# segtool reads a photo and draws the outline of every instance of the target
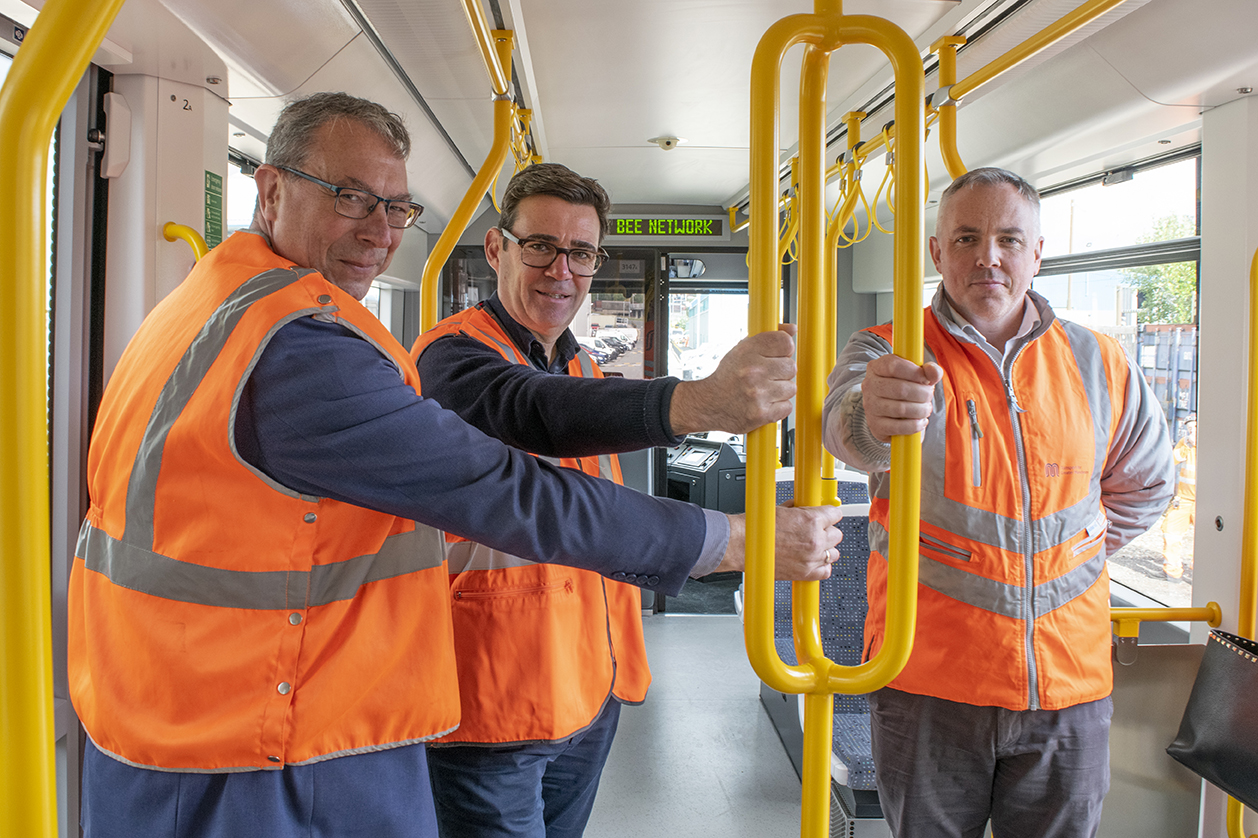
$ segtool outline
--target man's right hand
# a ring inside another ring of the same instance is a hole
[[[832,563],[838,558],[837,545],[842,540],[842,533],[837,526],[842,517],[841,507],[835,506],[803,507],[778,506],[775,510],[775,532],[774,553],[775,579],[800,581],[819,581],[829,577]],[[715,571],[743,571],[745,567],[746,529],[746,517],[741,515],[728,515],[731,531],[727,549],[722,561]]]
[[[935,362],[919,366],[897,355],[884,355],[869,362],[864,380],[861,385],[861,395],[866,422],[872,435],[881,442],[889,442],[892,436],[913,434],[925,430],[932,410],[934,387],[943,379],[943,371]]]
[[[716,430],[731,433],[746,433],[771,422],[776,422],[789,415],[796,389],[796,366],[793,358],[795,326],[783,323],[776,332],[762,332],[743,339],[724,356],[715,371],[703,380],[680,382],[674,390],[669,407],[669,422],[674,435],[679,437],[691,433]]]

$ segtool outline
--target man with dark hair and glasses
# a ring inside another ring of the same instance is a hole
[[[424,393],[492,437],[572,469],[622,482],[616,453],[679,443],[687,433],[708,430],[742,433],[789,415],[794,388],[793,338],[785,331],[755,335],[736,345],[707,380],[605,378],[568,328],[586,300],[593,276],[606,256],[600,245],[608,229],[609,196],[597,182],[556,164],[537,164],[515,175],[506,188],[499,223],[485,234],[485,254],[498,276],[497,293],[477,306],[449,317],[419,339],[413,349]],[[448,838],[576,838],[584,832],[623,704],[643,702],[650,680],[643,641],[639,587],[571,568],[540,565],[468,540],[450,544],[448,559],[462,710],[461,728],[429,746],[429,764],[440,829]]]
[[[117,364],[100,404],[87,465],[90,499],[70,579],[68,671],[73,704],[90,738],[83,757],[82,824],[86,838],[286,838],[357,835],[436,838],[424,742],[457,728],[460,712],[443,529],[506,552],[633,579],[641,586],[674,593],[698,567],[742,567],[743,520],[644,495],[539,461],[486,436],[420,393],[418,377],[407,351],[359,301],[386,267],[418,210],[406,186],[409,139],[400,119],[375,103],[342,94],[319,94],[290,103],[279,117],[256,175],[259,196],[253,226],[217,245],[147,317]],[[778,515],[778,572],[793,578],[824,578],[838,515],[824,509],[792,509]]]

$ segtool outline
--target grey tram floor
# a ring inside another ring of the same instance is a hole
[[[644,628],[653,681],[645,704],[623,708],[618,732],[605,771],[585,838],[690,838],[742,838],[783,838],[799,836],[800,782],[758,696],[760,682],[746,658],[741,621],[737,616],[656,614],[644,617]]]

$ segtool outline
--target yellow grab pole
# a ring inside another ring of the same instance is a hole
[[[168,221],[163,228],[163,235],[166,241],[174,242],[180,239],[186,241],[193,251],[196,260],[203,258],[208,252],[208,248],[203,238],[194,228]]]
[[[486,69],[494,96],[507,94],[511,76],[510,69],[510,50],[504,58],[496,45],[500,32],[490,30],[482,9],[478,0],[463,0],[463,7],[474,35]]]
[[[807,44],[801,71],[799,122],[799,190],[795,198],[799,204],[798,337],[798,383],[796,400],[795,503],[812,507],[822,503],[821,468],[822,462],[821,413],[830,366],[825,359],[827,310],[825,283],[825,126],[827,81],[830,51],[822,46]],[[802,769],[801,836],[820,836],[828,834],[833,720],[833,695],[827,690],[805,694]],[[792,585],[793,633],[798,662],[815,666],[826,660],[820,632],[820,582],[797,582]]]
[[[439,319],[442,268],[503,165],[510,150],[514,105],[507,92],[494,95],[494,136],[490,151],[468,190],[426,261],[421,282],[421,330],[426,331],[434,327]],[[494,34],[500,64],[509,75],[510,57],[513,46],[513,32],[495,29]]]
[[[961,159],[956,144],[957,112],[957,101],[949,96],[946,101],[937,105],[938,123],[940,129],[939,146],[946,168],[951,178],[956,179],[966,172],[967,168]],[[939,54],[939,68],[938,79],[940,88],[950,90],[956,82],[956,48],[965,44],[966,38],[959,36],[944,36],[931,45],[931,52]]]
[[[1251,261],[1250,286],[1249,339],[1249,379],[1245,471],[1245,511],[1243,523],[1237,634],[1254,640],[1258,624],[1258,250]],[[1229,795],[1227,813],[1227,826],[1229,838],[1244,838],[1244,805]]]
[[[0,544],[0,743],[0,835],[46,838],[57,835],[52,668],[46,361],[46,297],[44,209],[49,142],[57,120],[121,6],[123,0],[47,0],[18,52],[0,94],[0,253],[6,254],[0,269],[0,306],[13,326],[0,332],[0,396],[6,406],[0,413]]]
[[[982,85],[1046,48],[1074,31],[1121,4],[1125,0],[1089,0],[1018,46],[991,62],[953,86],[949,94],[950,98],[958,101]]]

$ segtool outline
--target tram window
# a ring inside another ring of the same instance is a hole
[[[1033,284],[1061,317],[1115,337],[1148,379],[1165,413],[1177,451],[1177,495],[1171,506],[1151,529],[1108,559],[1112,581],[1166,606],[1191,606],[1196,473],[1197,317],[1199,280],[1197,195],[1198,157],[1163,166],[1137,171],[1133,178],[1107,187],[1100,183],[1045,198],[1042,205],[1045,252],[1044,268]]]
[[[228,174],[226,188],[226,235],[230,235],[240,229],[248,228],[252,222],[257,196],[256,184],[251,176],[243,173],[239,166],[233,164],[228,166]]]
[[[747,293],[701,293],[671,293],[669,299],[669,374],[683,380],[703,379],[713,372],[726,352],[747,334],[749,297]]]

